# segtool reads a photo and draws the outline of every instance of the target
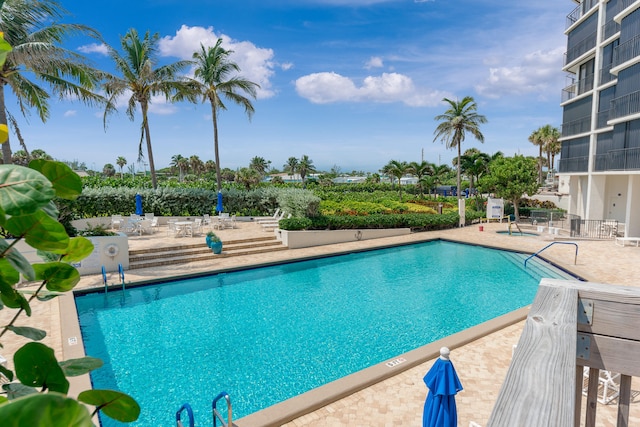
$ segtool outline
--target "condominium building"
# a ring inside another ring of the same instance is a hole
[[[584,219],[601,220],[612,219],[624,224],[625,235],[635,237],[640,236],[640,0],[573,0],[578,5],[567,17],[566,29],[567,45],[563,69],[568,75],[568,85],[562,92],[563,121],[561,135],[562,148],[558,171],[560,191],[570,194],[569,213],[577,215]]]

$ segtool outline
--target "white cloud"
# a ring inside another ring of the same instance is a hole
[[[375,68],[379,68],[383,67],[383,61],[381,57],[372,57],[366,62],[365,67],[367,69]]]
[[[162,37],[159,41],[159,50],[162,56],[172,56],[184,59],[192,59],[192,53],[200,49],[200,44],[207,46],[214,46],[218,38],[222,38],[224,48],[233,51],[230,57],[232,61],[236,62],[240,68],[243,77],[260,85],[258,92],[258,98],[267,98],[274,95],[270,79],[274,74],[274,69],[276,65],[273,60],[274,54],[273,49],[260,48],[248,41],[237,41],[224,34],[217,35],[211,27],[190,27],[183,24],[175,35]]]
[[[294,64],[289,62],[285,62],[287,63],[280,64],[280,68],[284,71],[287,71],[293,68],[294,66]]]
[[[556,81],[562,76],[558,71],[561,67],[564,49],[560,47],[549,51],[536,51],[528,54],[521,58],[520,64],[512,66],[489,67],[489,76],[482,82],[476,85],[476,90],[481,94],[490,98],[498,98],[505,95],[543,94],[556,85]],[[495,64],[496,60],[492,59],[490,64]]]
[[[64,112],[63,116],[66,117],[72,117],[77,115],[77,110],[68,110]]]
[[[384,73],[379,76],[369,76],[364,79],[360,88],[352,80],[333,72],[323,72],[310,74],[297,79],[295,83],[296,90],[298,94],[314,103],[323,104],[337,102],[370,102],[383,103],[402,102],[407,105],[417,107],[438,105],[442,98],[447,95],[443,92],[434,90],[417,88],[409,77],[396,73]]]
[[[103,44],[92,43],[92,44],[85,45],[78,47],[78,51],[79,51],[86,54],[87,53],[98,53],[106,56],[108,53],[107,45]]]

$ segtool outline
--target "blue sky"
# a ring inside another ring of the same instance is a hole
[[[243,76],[261,85],[252,121],[233,103],[219,117],[220,166],[234,169],[248,165],[251,157],[262,156],[280,170],[288,158],[308,155],[320,171],[337,166],[344,172],[359,170],[375,172],[392,160],[450,163],[457,153],[434,140],[435,116],[446,110],[441,98],[473,96],[488,121],[481,129],[486,139],[483,145],[468,135],[462,150],[473,147],[489,153],[537,155],[537,149],[527,139],[532,131],[545,124],[561,125],[560,94],[567,81],[560,68],[566,47],[565,18],[575,5],[569,0],[547,0],[506,2],[499,0],[254,0],[116,0],[100,1],[60,0],[70,14],[66,21],[88,25],[99,31],[109,45],[119,48],[121,36],[134,27],[142,34],[147,30],[160,35],[160,64],[189,58],[201,43],[212,44],[220,36],[242,70]],[[35,114],[20,123],[28,149],[42,148],[57,159],[84,161],[89,168],[100,170],[105,163],[114,163],[119,155],[142,170],[142,163],[136,163],[141,114],[132,123],[125,114],[125,105],[110,118],[106,132],[102,124],[102,111],[73,101],[53,99],[49,122],[42,126]],[[153,99],[149,121],[156,168],[168,166],[173,155],[197,155],[205,161],[213,158],[212,123],[208,104],[166,104],[163,99]],[[92,40],[75,37],[64,46],[85,53],[99,68],[114,71],[102,48]],[[10,94],[6,94],[9,110],[16,109]],[[20,148],[12,135],[12,150]]]

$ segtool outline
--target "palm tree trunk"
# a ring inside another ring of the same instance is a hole
[[[543,154],[542,145],[540,145],[539,152],[539,183],[542,184],[542,161],[543,157],[542,156]]]
[[[461,199],[461,141],[458,141],[457,146],[458,151],[457,164],[457,195],[458,199]]]
[[[8,126],[7,116],[6,111],[4,89],[6,84],[0,84],[0,124],[4,124]],[[9,135],[6,140],[2,145],[2,159],[4,164],[12,164],[12,156],[9,138]]]
[[[217,192],[220,193],[221,191],[221,181],[222,183],[219,155],[218,135],[217,114],[216,108],[213,100],[211,103],[213,120],[214,140],[215,166],[216,168],[216,184]]]
[[[144,122],[145,136],[148,154],[148,158],[153,189],[157,189],[157,181],[154,162],[151,142],[147,115],[148,111],[148,106],[143,103],[142,108],[143,118]]]

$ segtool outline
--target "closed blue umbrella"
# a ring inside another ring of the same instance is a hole
[[[222,193],[220,192],[218,192],[217,196],[217,200],[216,211],[218,212],[222,212],[223,210],[223,202]]]
[[[141,215],[143,214],[142,201],[142,197],[140,194],[136,194],[135,198],[136,208],[135,212],[137,215]]]
[[[441,355],[424,377],[424,381],[428,388],[429,392],[424,406],[423,417],[423,427],[457,427],[457,413],[455,399],[455,395],[463,389],[454,367],[449,358],[449,349],[443,346],[440,350]]]

